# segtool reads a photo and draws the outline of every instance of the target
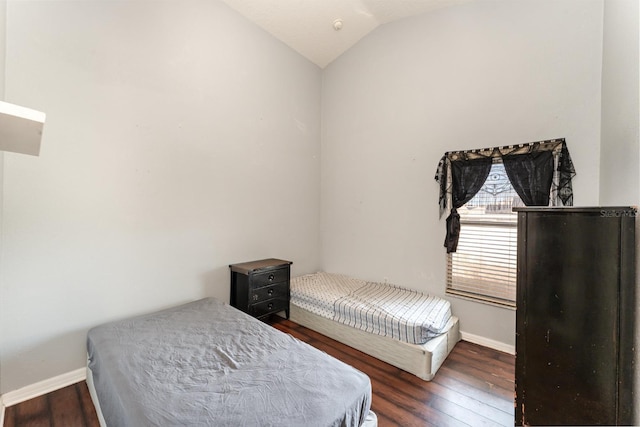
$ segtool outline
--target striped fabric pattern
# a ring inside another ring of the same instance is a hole
[[[365,281],[331,273],[319,273],[291,279],[291,302],[314,313],[341,323],[372,333],[393,338],[413,344],[422,344],[446,331],[451,315],[450,303],[442,298],[427,295],[417,291],[393,285]]]
[[[422,344],[444,332],[451,315],[450,303],[440,298],[397,286],[370,282],[365,286],[350,294],[337,300],[334,304],[335,310],[334,320],[344,324],[364,330],[368,332],[390,337],[413,344]]]
[[[345,275],[320,272],[292,278],[290,282],[291,294],[291,302],[300,307],[308,311],[323,317],[330,319],[334,319],[334,302],[346,296],[364,286],[366,282],[362,280],[349,277]]]

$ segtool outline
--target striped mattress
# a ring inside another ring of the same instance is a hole
[[[442,298],[427,295],[417,291],[394,285],[370,282],[339,274],[321,272],[297,277],[291,279],[291,303],[325,318],[375,334],[389,337],[412,344],[422,344],[448,330],[451,313],[450,303]]]

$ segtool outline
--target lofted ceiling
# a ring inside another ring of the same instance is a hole
[[[326,66],[370,32],[380,25],[411,16],[474,0],[222,0],[228,5],[322,68]]]

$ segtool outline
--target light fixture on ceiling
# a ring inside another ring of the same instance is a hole
[[[343,25],[343,23],[342,19],[338,18],[333,21],[333,26],[334,30],[338,31],[342,29]]]
[[[5,102],[0,101],[0,151],[7,151],[38,156],[39,154],[44,123],[46,117],[45,113]]]

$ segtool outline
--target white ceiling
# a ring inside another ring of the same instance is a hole
[[[473,0],[223,0],[228,5],[322,68],[323,68],[355,44],[363,37],[380,25],[403,18]],[[338,19],[342,21],[342,28],[338,30],[334,29],[334,22]]]

